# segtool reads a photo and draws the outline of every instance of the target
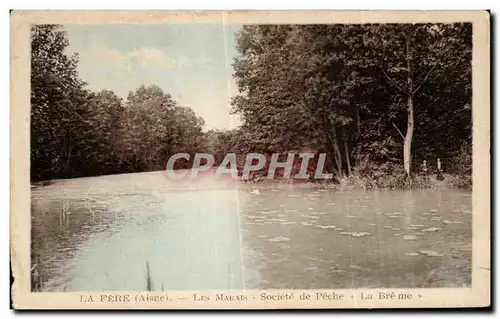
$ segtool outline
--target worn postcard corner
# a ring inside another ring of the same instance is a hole
[[[14,278],[12,296],[15,309],[275,309],[489,307],[490,303],[490,40],[489,13],[484,11],[42,11],[12,11],[11,20],[11,264]]]

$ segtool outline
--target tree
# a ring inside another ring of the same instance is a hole
[[[87,93],[82,90],[84,83],[78,78],[76,68],[78,59],[76,55],[68,56],[64,51],[68,44],[66,33],[59,26],[51,25],[34,25],[31,31],[31,175],[33,179],[49,178],[63,171],[67,171],[70,166],[70,160],[74,151],[76,136],[75,132],[82,124],[82,116],[86,111],[85,101]]]
[[[411,25],[395,24],[372,25],[365,37],[365,43],[371,53],[371,63],[377,63],[389,84],[393,86],[405,105],[407,116],[407,128],[404,137],[404,146],[403,150],[404,168],[407,175],[411,176],[412,150],[412,144],[415,132],[415,117],[416,108],[415,101],[423,86],[435,84],[436,80],[441,76],[443,81],[447,79],[446,72],[470,59],[470,47],[467,40],[471,34],[470,28],[463,24],[415,24]]]

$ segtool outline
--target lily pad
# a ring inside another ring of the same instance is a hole
[[[368,232],[353,232],[351,235],[354,237],[360,237],[369,236],[372,234]]]
[[[453,221],[447,220],[443,220],[441,221],[445,224],[460,224],[463,222],[459,221]]]
[[[409,252],[411,253],[406,253],[407,256],[420,256],[420,253],[416,252]]]
[[[371,233],[367,232],[340,232],[341,235],[349,235],[353,237],[362,237],[371,235]]]
[[[361,266],[355,265],[350,265],[349,268],[355,270],[364,270]]]
[[[417,240],[418,238],[417,236],[411,235],[404,235],[403,238],[403,240]]]
[[[443,254],[441,254],[431,250],[420,250],[419,253],[430,257],[440,257],[445,255]]]
[[[276,237],[268,239],[268,241],[276,242],[287,241],[291,240],[291,238],[279,236],[277,237]]]
[[[319,228],[324,229],[334,229],[337,227],[334,225],[318,225],[315,227]]]

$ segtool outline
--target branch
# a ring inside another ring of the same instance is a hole
[[[395,124],[391,121],[392,124],[396,129],[403,139],[404,141],[405,137],[404,136]]]
[[[429,76],[439,63],[439,61],[434,64],[434,65],[425,76],[424,78],[418,86],[412,93],[413,94],[415,94],[422,86],[426,81]]]
[[[404,93],[408,93],[400,87],[385,71],[383,67],[381,67],[381,69],[383,73],[392,84],[399,90]]]

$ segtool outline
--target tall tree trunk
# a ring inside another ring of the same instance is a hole
[[[342,130],[343,134],[344,146],[344,150],[346,159],[347,171],[348,176],[351,175],[351,168],[349,151],[348,147],[347,140],[345,132],[345,128],[343,126]]]
[[[407,105],[407,131],[404,140],[404,148],[403,152],[404,158],[404,168],[407,175],[409,178],[411,175],[411,164],[412,158],[411,149],[412,141],[414,133],[414,95],[413,86],[412,69],[410,47],[410,36],[408,33],[406,36],[406,53],[407,73],[408,71],[407,80],[408,88]]]

